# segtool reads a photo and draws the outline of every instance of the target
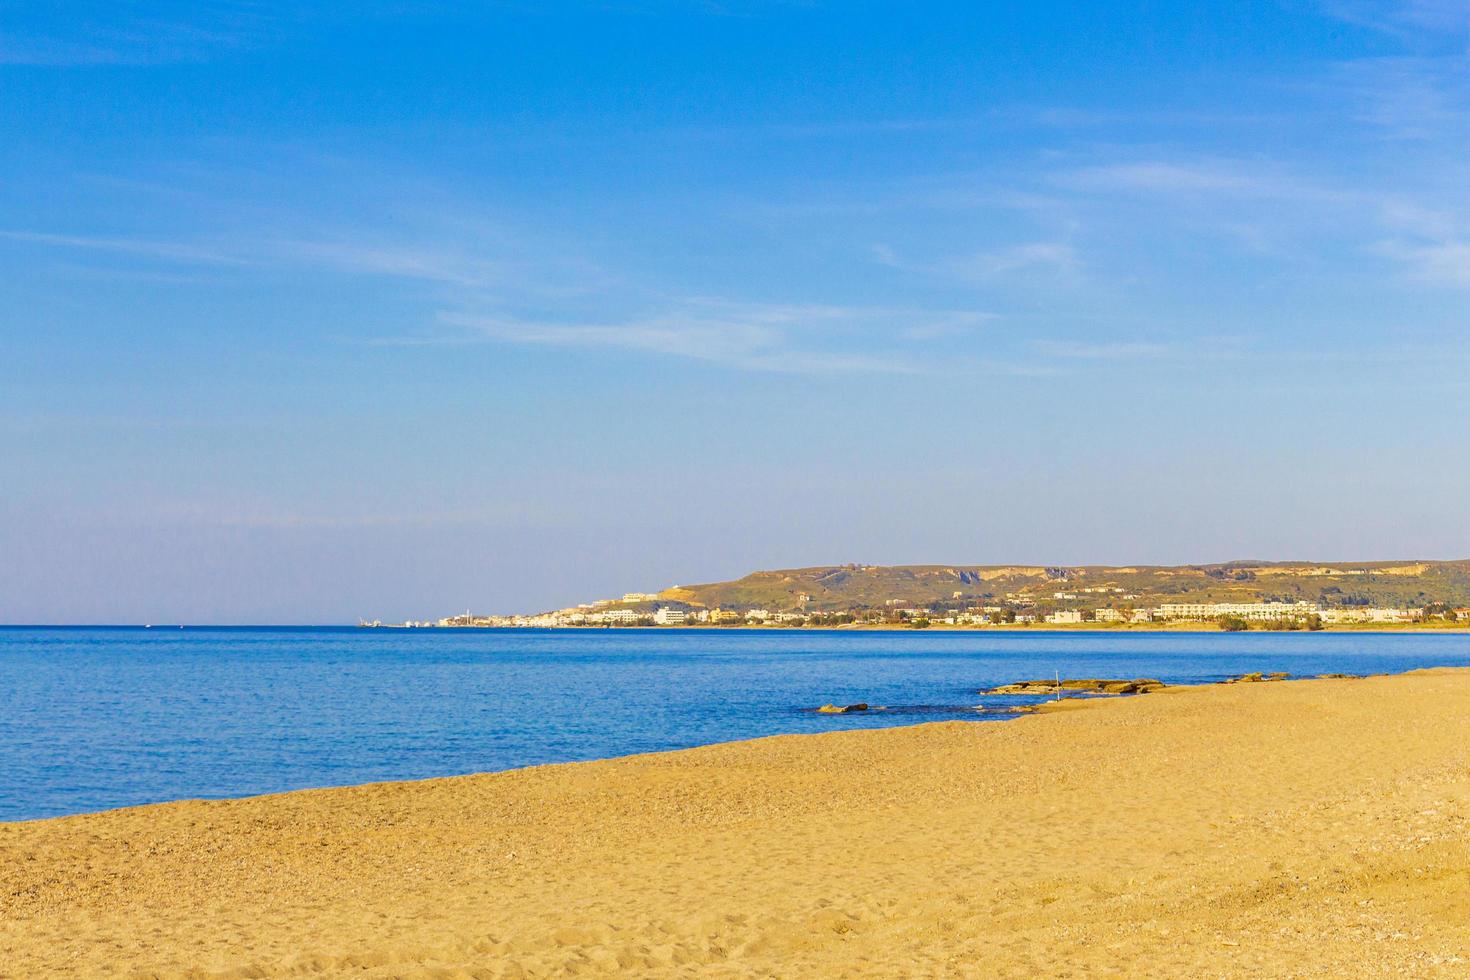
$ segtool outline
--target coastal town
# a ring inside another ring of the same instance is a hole
[[[364,622],[359,625],[426,628],[749,627],[802,628],[884,627],[907,628],[953,627],[968,628],[1032,626],[1103,627],[1122,625],[1216,624],[1226,629],[1314,630],[1332,626],[1470,624],[1470,608],[1433,604],[1419,607],[1327,606],[1307,601],[1217,602],[1164,603],[1153,606],[1129,605],[1130,595],[1119,595],[1115,604],[1077,605],[1078,594],[1058,592],[1051,597],[1069,606],[1042,611],[1034,600],[1019,598],[986,605],[937,607],[887,603],[880,607],[836,611],[808,610],[702,608],[663,599],[656,593],[629,593],[617,599],[603,599],[571,607],[533,614],[479,615],[468,612],[431,621],[412,621],[396,624]]]
[[[856,563],[752,572],[738,579],[637,592],[534,613],[481,614],[470,611],[435,619],[397,623],[361,622],[363,626],[530,628],[682,627],[956,629],[1019,628],[1300,630],[1370,628],[1470,628],[1470,561],[1334,563],[1240,562],[1177,566],[872,565]]]

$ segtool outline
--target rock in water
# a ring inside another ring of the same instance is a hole
[[[870,706],[866,703],[857,703],[844,706],[838,706],[830,703],[824,705],[817,709],[818,713],[836,714],[868,711]]]
[[[1291,675],[1287,672],[1275,672],[1269,673],[1253,672],[1226,679],[1223,683],[1252,683],[1287,680]]]
[[[1062,679],[1059,685],[1056,680],[1039,680],[1025,681],[999,686],[980,693],[988,695],[1018,694],[1023,695],[1054,695],[1066,692],[1089,694],[1141,694],[1157,690],[1167,686],[1156,679],[1103,679],[1087,678],[1083,679]]]

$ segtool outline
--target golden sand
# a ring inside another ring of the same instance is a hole
[[[1470,976],[1470,672],[1434,671],[1394,677],[1177,689],[992,724],[940,723],[900,729],[777,738],[595,763],[217,802],[184,802],[0,827],[0,976],[531,976],[622,972],[639,976]]]

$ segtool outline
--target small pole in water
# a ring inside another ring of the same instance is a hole
[[[1055,700],[1059,701],[1061,692],[1059,669],[1056,673],[1056,677]]]

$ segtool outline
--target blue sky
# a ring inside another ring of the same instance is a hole
[[[287,4],[206,2],[0,4],[0,622],[319,622],[528,609],[772,567],[837,562],[1181,562],[1257,558],[1467,557],[1470,549],[1470,33],[1460,0],[1094,4],[676,2]]]

